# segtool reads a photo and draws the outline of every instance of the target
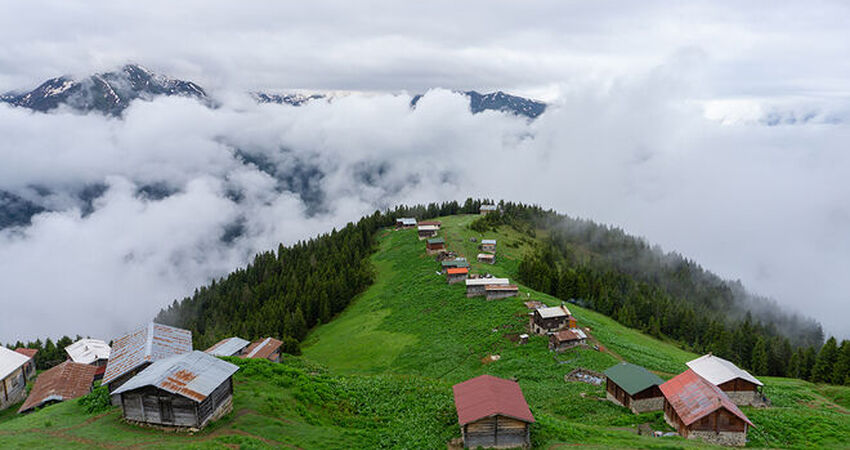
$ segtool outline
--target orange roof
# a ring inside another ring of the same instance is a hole
[[[691,370],[691,368],[659,386],[667,401],[673,408],[686,427],[721,408],[725,409],[750,425],[754,426],[743,412],[733,403],[723,391]]]
[[[66,361],[42,373],[37,379],[30,394],[18,412],[23,412],[33,409],[51,401],[63,401],[87,395],[91,390],[95,374],[98,368],[94,366]]]
[[[32,358],[38,353],[38,349],[22,348],[16,348],[15,351],[16,352],[20,354],[24,355],[30,358]]]
[[[468,268],[464,267],[460,268],[451,268],[447,269],[447,274],[452,275],[462,274],[466,274],[469,272]]]

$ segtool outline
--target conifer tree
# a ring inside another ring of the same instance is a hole
[[[835,337],[830,337],[819,351],[812,370],[811,381],[816,382],[827,382],[831,381],[833,374],[833,370],[838,354],[838,350]]]

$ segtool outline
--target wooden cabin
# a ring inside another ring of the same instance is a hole
[[[581,329],[574,328],[572,329],[566,329],[560,330],[551,334],[550,335],[549,349],[557,352],[561,352],[566,350],[583,344],[586,342],[587,336]]]
[[[642,367],[627,362],[623,362],[608,369],[604,372],[606,379],[606,396],[609,401],[628,408],[636,414],[649,411],[663,410],[663,396],[659,387],[665,381]]]
[[[14,350],[14,351],[21,354],[25,356],[30,359],[24,365],[23,371],[27,380],[32,379],[36,374],[36,363],[35,358],[39,351],[38,349],[35,349],[19,347]]]
[[[27,363],[31,362],[32,358],[18,352],[8,349],[0,344],[0,410],[5,409],[12,405],[22,401],[26,398],[26,386],[27,382],[26,367]]]
[[[576,328],[576,321],[569,310],[565,305],[554,307],[537,308],[531,315],[530,328],[534,334],[544,335],[558,331],[565,328]]]
[[[417,228],[418,232],[418,236],[420,240],[436,237],[440,228],[438,225],[424,225],[420,223]]]
[[[396,218],[396,229],[407,229],[412,228],[417,226],[417,220],[414,218]]]
[[[482,375],[453,386],[454,399],[464,447],[469,448],[515,448],[519,447],[526,448],[530,447],[530,424],[535,422],[518,383],[488,375]]]
[[[431,238],[426,241],[426,250],[428,254],[433,254],[446,251],[446,247],[445,242],[442,238]]]
[[[26,413],[47,405],[81,397],[91,392],[98,366],[79,363],[68,360],[45,371],[38,376],[28,397],[18,411],[20,413]]]
[[[481,243],[479,247],[480,250],[486,252],[495,253],[496,251],[496,243],[497,241],[493,239],[482,239]]]
[[[239,367],[201,351],[192,352],[161,359],[148,366],[113,392],[119,399],[124,419],[130,422],[172,428],[201,429],[211,421],[216,420],[232,410],[233,381],[232,377]]]
[[[485,215],[489,213],[497,211],[497,205],[487,204],[485,205],[481,205],[479,209],[479,213],[482,215]]]
[[[466,289],[466,296],[469,298],[477,296],[486,295],[486,287],[489,285],[509,285],[509,279],[505,278],[470,278],[465,281]]]
[[[242,356],[247,348],[251,343],[250,341],[237,337],[229,337],[231,338],[226,338],[218,342],[206,350],[205,352],[214,356]]]
[[[103,378],[102,383],[108,386],[109,393],[113,392],[124,383],[155,361],[172,356],[192,352],[192,336],[191,331],[152,322],[134,331],[114,339],[110,355]],[[117,398],[113,398],[113,402],[117,402]]]
[[[659,386],[664,398],[663,405],[665,420],[683,437],[690,439],[699,438],[713,444],[724,445],[745,446],[747,439],[747,432],[753,424],[724,392],[712,383],[696,374],[693,370],[689,369]]]
[[[252,359],[266,359],[272,362],[280,362],[282,341],[269,337],[254,342],[243,351],[242,358]]]
[[[441,227],[441,222],[439,221],[422,221],[417,225],[430,226],[435,226],[438,231]]]
[[[91,365],[97,368],[95,375],[95,380],[102,379],[111,353],[111,347],[105,342],[101,340],[85,338],[81,339],[66,347],[65,351],[68,355],[69,360],[76,363],[81,364]]]
[[[485,296],[486,300],[493,300],[505,298],[514,297],[519,294],[518,285],[506,284],[508,285],[489,285],[485,286]]]
[[[763,406],[768,402],[762,393],[763,383],[748,372],[738,367],[729,361],[709,353],[685,364],[698,375],[712,383],[724,391],[729,398],[737,405]]]
[[[495,264],[496,260],[495,256],[494,254],[480,253],[477,256],[478,263],[479,262],[490,264]]]
[[[469,269],[464,267],[462,268],[451,268],[447,269],[447,284],[455,284],[460,282],[464,282],[468,277]]]
[[[447,274],[447,271],[452,268],[465,268],[469,269],[470,265],[465,258],[456,258],[449,260],[441,261],[441,268],[443,274]]]

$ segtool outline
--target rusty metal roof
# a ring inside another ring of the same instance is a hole
[[[72,361],[84,364],[90,364],[101,359],[109,359],[111,349],[105,341],[94,339],[82,339],[64,348]]]
[[[567,329],[561,330],[553,334],[557,342],[565,342],[583,339],[587,339],[587,335],[581,330],[576,328],[577,329]]]
[[[34,384],[31,392],[21,407],[18,412],[26,412],[52,401],[63,401],[83,396],[91,391],[97,367],[86,364],[77,363],[70,361],[66,361],[40,374]]]
[[[35,349],[19,347],[14,350],[14,351],[30,358],[34,358],[36,354],[37,354],[39,350]]]
[[[0,382],[32,359],[32,358],[18,352],[7,349],[5,346],[0,345]]]
[[[282,341],[269,337],[256,341],[249,346],[245,351],[243,358],[249,358],[266,359],[273,355],[282,345]]]
[[[192,352],[192,338],[191,331],[159,324],[152,322],[130,333],[113,340],[113,346],[102,383],[108,383],[147,362],[154,362],[175,355]]]
[[[437,227],[441,226],[441,222],[439,221],[421,221],[420,220],[419,225],[428,226],[437,226]]]
[[[216,356],[234,356],[248,346],[251,342],[238,337],[230,337],[222,340],[205,350],[206,353]]]
[[[447,274],[451,275],[455,275],[466,274],[469,272],[469,269],[465,267],[461,267],[457,268],[448,268],[447,270]]]
[[[684,424],[688,426],[719,409],[725,409],[753,427],[752,423],[728,397],[724,392],[707,380],[701,377],[693,370],[689,369],[659,386],[667,401],[673,408]]]
[[[185,397],[196,402],[202,402],[218,387],[238,371],[240,367],[198,350],[169,357],[155,362],[115,390],[112,394],[119,394],[148,386],[153,386],[168,392]]]
[[[516,285],[486,285],[485,287],[485,291],[511,291],[518,290],[518,286]]]
[[[482,375],[453,386],[454,398],[460,426],[491,416],[500,415],[509,417],[529,423],[535,422],[518,383],[488,375]]]

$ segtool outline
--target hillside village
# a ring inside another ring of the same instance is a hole
[[[711,354],[696,357],[676,350],[676,361],[653,362],[672,353],[667,344],[649,343],[654,347],[644,348],[616,343],[636,332],[620,327],[620,336],[612,336],[606,320],[586,312],[575,314],[582,308],[529,291],[512,282],[501,265],[516,265],[517,239],[509,246],[495,236],[447,237],[442,220],[421,221],[408,217],[397,219],[395,230],[385,230],[383,235],[418,244],[422,257],[429,259],[433,272],[418,274],[423,283],[447,286],[440,291],[440,302],[468,306],[471,314],[485,309],[505,325],[473,332],[490,336],[487,355],[476,355],[480,362],[472,363],[463,355],[461,364],[479,372],[442,389],[452,397],[451,434],[441,445],[451,448],[531,448],[543,443],[541,427],[552,427],[551,408],[541,415],[539,378],[545,373],[557,373],[565,393],[546,393],[549,402],[570,394],[570,400],[558,408],[602,409],[625,424],[634,423],[634,439],[619,435],[612,446],[648,446],[655,442],[665,445],[754,445],[752,436],[774,420],[760,412],[773,409],[770,380],[760,380],[729,361]],[[234,418],[240,395],[240,371],[259,372],[255,364],[289,367],[292,358],[282,353],[282,340],[267,336],[250,341],[237,336],[226,337],[203,351],[193,348],[192,332],[181,328],[151,322],[109,341],[84,338],[65,348],[68,360],[36,375],[32,350],[0,348],[0,409],[11,409],[24,416],[51,411],[51,405],[107,391],[111,414],[119,415],[121,427],[193,436]],[[363,361],[370,356],[357,334],[335,338],[336,331],[353,320],[370,321],[365,316],[351,317],[367,299],[362,300],[307,339],[304,360],[314,359],[351,374],[382,359]],[[405,298],[411,307],[426,300],[400,290],[395,296]],[[418,361],[420,375],[430,372],[428,356]],[[507,369],[508,377],[498,367],[531,367],[532,372]],[[481,216],[497,210],[497,205],[481,205]],[[381,447],[418,447],[403,441]],[[402,337],[395,332],[388,332],[387,344]],[[341,442],[336,445],[314,443],[316,447],[347,447]],[[784,392],[780,397],[782,410],[789,407]],[[0,419],[0,440],[13,431],[4,430]],[[846,409],[836,405],[838,414],[850,414]],[[561,439],[575,434],[562,430]],[[421,319],[432,311],[419,310]],[[771,444],[760,436],[757,444]],[[457,379],[445,373],[438,378]],[[591,432],[584,423],[577,428]]]

